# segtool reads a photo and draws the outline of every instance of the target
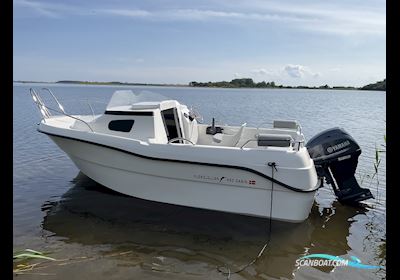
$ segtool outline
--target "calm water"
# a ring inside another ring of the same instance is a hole
[[[148,202],[116,194],[95,183],[80,172],[62,151],[44,135],[35,130],[40,117],[29,95],[29,85],[14,84],[14,99],[14,250],[29,248],[46,252],[60,261],[42,264],[43,268],[17,277],[23,279],[136,279],[225,279],[215,268],[225,262],[234,270],[249,262],[258,252],[267,238],[268,220]],[[357,178],[363,187],[369,187],[376,199],[368,201],[363,208],[344,206],[337,202],[329,185],[319,190],[309,218],[301,224],[273,222],[271,244],[258,262],[238,275],[232,275],[232,279],[385,279],[385,269],[370,270],[348,267],[296,267],[296,259],[308,253],[322,253],[340,256],[347,259],[355,255],[365,264],[385,266],[386,252],[386,201],[385,158],[383,153],[378,175],[371,179],[374,172],[375,147],[381,148],[385,134],[386,92],[315,90],[286,90],[218,89],[147,87],[122,87],[149,90],[194,106],[203,114],[206,123],[214,117],[221,123],[236,125],[246,122],[252,126],[275,119],[297,119],[302,125],[305,136],[309,139],[318,132],[336,126],[344,127],[356,140],[363,150],[358,167]],[[91,113],[84,100],[90,99],[96,112],[101,112],[114,91],[120,87],[94,86],[46,85],[53,90],[70,113]]]

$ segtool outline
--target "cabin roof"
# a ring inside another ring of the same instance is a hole
[[[175,100],[165,100],[163,101],[157,101],[153,102],[151,101],[141,102],[137,102],[130,105],[115,106],[107,108],[107,110],[114,111],[153,111],[157,109],[163,110],[178,107],[180,103]]]

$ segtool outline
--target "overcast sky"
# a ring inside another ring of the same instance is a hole
[[[247,77],[253,78],[256,82],[264,80],[286,85],[348,85],[359,86],[386,78],[386,2],[381,0],[346,0],[324,1],[286,0],[205,0],[193,0],[102,1],[58,1],[14,0],[14,80],[52,81],[65,80],[115,81],[153,83],[188,83],[192,81],[216,81]]]

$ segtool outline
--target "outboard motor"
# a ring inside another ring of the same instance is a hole
[[[326,182],[331,185],[338,199],[342,203],[353,204],[373,197],[369,189],[361,188],[354,176],[358,162],[358,158],[361,153],[361,148],[352,137],[344,130],[340,128],[333,128],[324,131],[318,134],[308,141],[306,146],[310,155],[314,162],[318,176],[326,178]]]

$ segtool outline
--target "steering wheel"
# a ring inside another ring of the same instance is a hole
[[[202,115],[198,112],[196,108],[192,107],[191,108],[189,112],[189,116],[195,119],[196,119],[197,122],[202,123],[203,123],[204,119]]]

